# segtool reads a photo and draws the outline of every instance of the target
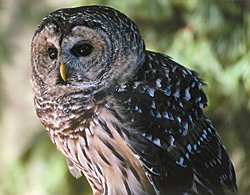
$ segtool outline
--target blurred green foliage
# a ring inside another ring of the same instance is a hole
[[[235,166],[238,180],[239,194],[246,195],[250,193],[250,53],[250,1],[216,0],[191,0],[187,1],[181,0],[127,0],[123,1],[113,0],[92,1],[88,0],[74,0],[70,2],[59,0],[53,2],[33,0],[14,0],[12,1],[0,1],[0,117],[0,165],[2,169],[0,176],[0,194],[12,195],[19,194],[59,194],[63,195],[76,194],[91,194],[90,188],[84,178],[77,180],[72,177],[67,169],[64,158],[54,147],[36,117],[32,105],[32,96],[29,85],[30,62],[29,57],[30,44],[33,32],[44,16],[56,9],[63,7],[76,6],[94,4],[107,5],[115,8],[126,14],[137,23],[145,40],[148,49],[168,54],[180,63],[198,71],[208,85],[205,89],[208,95],[209,105],[206,111],[221,135]]]

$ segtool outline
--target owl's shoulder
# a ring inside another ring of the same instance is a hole
[[[183,101],[192,105],[193,106],[195,105],[201,108],[205,107],[207,104],[207,98],[202,88],[205,84],[201,78],[199,77],[198,73],[183,66],[173,60],[168,56],[163,54],[149,51],[146,51],[145,60],[138,72],[135,79],[136,82],[141,82],[146,85],[154,89],[159,91],[165,95],[167,99],[171,98],[178,101]]]

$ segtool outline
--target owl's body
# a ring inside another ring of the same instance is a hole
[[[135,24],[122,14],[112,8],[95,6],[67,9],[63,9],[52,13],[46,17],[36,32],[32,44],[32,80],[34,95],[35,108],[52,141],[65,156],[71,173],[77,178],[84,174],[88,180],[95,194],[224,194],[224,188],[236,191],[235,175],[233,166],[217,133],[208,118],[203,114],[202,109],[207,103],[206,97],[201,88],[203,83],[196,73],[180,65],[164,55],[145,50],[143,41]]]

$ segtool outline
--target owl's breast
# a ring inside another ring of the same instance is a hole
[[[103,194],[119,194],[152,194],[153,190],[151,185],[140,162],[138,157],[134,153],[128,145],[127,137],[123,133],[121,129],[122,125],[108,108],[100,108],[87,127],[84,132],[78,139],[80,143],[77,144],[77,140],[75,145],[77,149],[70,152],[72,154],[78,154],[78,158],[72,159],[75,163],[76,167],[85,174],[93,187],[98,186],[96,183],[100,184],[101,188],[96,190],[102,191]]]
[[[122,131],[123,125],[116,114],[106,106],[80,106],[77,104],[58,104],[54,102],[39,101],[39,98],[35,102],[36,110],[52,141],[57,147],[73,164],[77,172],[84,174],[95,191],[96,194],[117,194],[118,191],[121,194],[153,194],[153,189],[145,172],[138,158],[131,149],[128,144],[128,139]]]

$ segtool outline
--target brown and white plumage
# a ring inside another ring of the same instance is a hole
[[[65,156],[71,173],[77,178],[84,174],[92,187],[94,194],[223,194],[225,187],[235,192],[236,188],[234,169],[218,134],[207,117],[203,114],[202,109],[207,103],[206,97],[201,88],[203,83],[196,73],[176,63],[167,56],[145,50],[143,41],[135,24],[121,13],[111,8],[98,6],[89,6],[55,11],[44,19],[35,34],[32,43],[32,80],[35,108],[52,141]]]

